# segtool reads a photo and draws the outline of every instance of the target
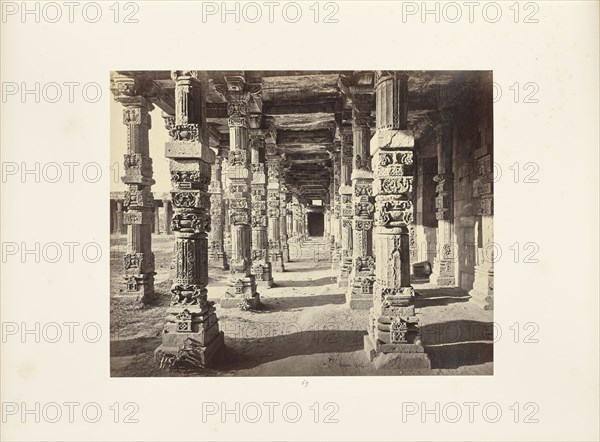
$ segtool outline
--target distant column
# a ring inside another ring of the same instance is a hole
[[[248,106],[250,95],[243,78],[234,75],[226,78],[226,84],[216,84],[217,91],[228,101],[228,122],[230,134],[230,148],[228,160],[229,187],[228,192],[231,239],[230,276],[225,296],[221,300],[221,308],[238,307],[242,309],[254,309],[259,307],[260,303],[259,295],[256,291],[256,280],[251,267],[252,236],[251,225],[251,157],[249,145],[249,137]]]
[[[353,143],[354,165],[352,174],[353,234],[353,260],[346,299],[349,307],[353,309],[370,309],[373,305],[373,285],[375,278],[375,262],[373,254],[373,217],[375,209],[373,194],[373,173],[371,169],[370,142],[370,132],[372,88],[354,86],[350,88],[353,106]]]
[[[353,156],[352,150],[353,138],[351,127],[342,127],[341,132],[341,147],[340,186],[339,191],[341,202],[342,232],[341,230],[342,262],[338,283],[339,287],[347,287],[349,275],[352,268],[352,251],[353,247],[352,220],[353,216],[351,179]]]
[[[441,124],[435,129],[435,139],[437,150],[437,158],[438,172],[434,179],[437,184],[436,189],[436,217],[438,225],[437,232],[437,255],[434,260],[430,282],[442,286],[456,286],[455,267],[456,251],[453,246],[454,231],[453,214],[453,195],[454,181],[452,171],[453,130],[449,114],[445,113],[441,115]]]
[[[215,159],[215,162],[212,167],[212,179],[209,188],[211,207],[211,230],[209,234],[209,239],[211,258],[217,261],[224,270],[228,270],[229,266],[224,249],[224,228],[225,208],[223,202],[222,171],[222,165],[223,157],[226,153],[226,150],[221,150]]]
[[[164,213],[165,221],[164,228],[165,226],[165,232],[168,236],[172,234],[171,227],[171,221],[173,216],[173,212],[172,203],[170,200],[163,200]]]
[[[267,229],[270,220],[267,213],[267,182],[265,164],[261,157],[263,156],[266,148],[265,135],[265,130],[260,128],[260,115],[252,115],[250,119],[251,126],[250,131],[251,175],[251,200],[252,216],[251,220],[252,228],[252,250],[251,254],[252,264],[252,273],[255,277],[257,282],[268,289],[273,286],[272,267],[269,254],[270,244]]]
[[[282,158],[281,153],[275,144],[269,144],[267,147],[267,153],[268,183],[267,187],[268,197],[268,232],[269,250],[275,271],[284,272],[284,264],[283,249],[281,233],[281,185],[280,181],[281,175],[281,162]]]

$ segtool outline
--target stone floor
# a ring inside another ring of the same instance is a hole
[[[141,307],[135,299],[119,296],[124,289],[120,272],[126,237],[114,234],[111,239],[111,286],[111,376],[195,376],[199,375],[252,376],[369,375],[489,375],[493,373],[492,312],[484,310],[468,301],[469,296],[462,290],[433,287],[425,280],[413,280],[418,296],[416,302],[424,345],[433,369],[425,371],[376,371],[363,352],[363,337],[366,333],[368,311],[353,311],[346,308],[344,291],[335,284],[336,271],[331,270],[329,251],[321,238],[314,238],[302,244],[290,244],[290,261],[284,273],[274,273],[275,287],[268,289],[259,287],[263,308],[260,312],[247,312],[234,309],[217,309],[221,328],[225,333],[225,348],[213,369],[168,371],[159,370],[153,360],[153,350],[160,345],[165,313],[169,300],[169,277],[173,247],[173,236],[153,235],[153,244],[157,272],[155,288],[160,298],[154,306]],[[228,273],[210,263],[209,299],[217,301],[224,294]]]

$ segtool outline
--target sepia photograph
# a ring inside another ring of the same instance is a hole
[[[306,441],[600,441],[600,200],[600,1],[588,0],[449,1],[445,0],[171,1],[128,0],[94,1],[0,0],[0,440],[17,442]]]
[[[111,160],[122,181],[112,184],[110,204],[110,280],[111,376],[132,376],[485,375],[493,375],[493,298],[494,259],[493,222],[493,84],[491,71],[116,71],[111,74]]]

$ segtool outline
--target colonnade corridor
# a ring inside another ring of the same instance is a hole
[[[124,287],[119,277],[111,281],[111,376],[156,376],[239,375],[243,376],[378,375],[422,374],[433,375],[479,375],[492,373],[492,312],[469,302],[467,292],[457,288],[435,288],[424,278],[413,277],[422,340],[432,365],[432,370],[376,370],[365,353],[363,342],[369,311],[347,308],[346,289],[337,285],[338,269],[332,269],[330,246],[325,237],[311,237],[299,242],[289,242],[290,261],[286,263],[284,272],[277,272],[275,285],[270,288],[258,287],[262,306],[255,311],[219,307],[219,300],[226,293],[228,273],[217,260],[209,260],[209,300],[215,301],[220,327],[225,337],[225,347],[210,368],[161,370],[154,361],[154,351],[161,341],[166,311],[169,307],[174,236],[154,234],[152,238],[156,270],[155,281],[156,303],[144,306],[130,297],[119,293]],[[125,235],[111,235],[111,266],[120,263],[126,242]]]

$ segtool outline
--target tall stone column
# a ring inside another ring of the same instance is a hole
[[[354,156],[352,176],[353,232],[353,263],[349,280],[349,285],[346,297],[348,306],[352,309],[370,309],[373,305],[372,295],[375,276],[375,262],[373,254],[373,216],[375,208],[373,194],[373,173],[371,169],[370,146],[370,127],[372,94],[362,88],[352,86],[350,90],[353,104],[353,150]]]
[[[288,216],[287,191],[285,187],[281,183],[282,180],[280,175],[280,216],[279,220],[280,226],[280,240],[282,251],[283,258],[283,262],[290,262],[290,257],[288,239],[288,231],[287,222]],[[284,271],[284,267],[282,264],[282,271]]]
[[[250,133],[251,168],[252,172],[251,190],[252,224],[252,251],[251,255],[252,261],[252,273],[260,284],[268,288],[273,287],[272,268],[269,255],[270,247],[270,243],[267,228],[270,220],[267,215],[267,181],[264,161],[261,161],[261,153],[266,151],[265,131],[260,128],[260,115],[252,115],[250,121],[251,126]]]
[[[225,295],[221,300],[221,307],[225,308],[238,307],[242,309],[255,309],[259,307],[260,301],[259,295],[256,291],[256,279],[252,273],[251,248],[252,241],[251,230],[251,183],[250,162],[248,108],[250,96],[243,78],[233,75],[225,78],[226,84],[216,84],[217,90],[224,96],[228,103],[228,121],[230,133],[230,148],[228,160],[229,198],[229,208],[231,239],[230,277]]]
[[[287,210],[286,220],[288,236],[288,242],[294,239],[295,232],[294,231],[294,222],[293,217],[294,207],[292,198],[286,194]],[[289,246],[288,249],[289,251]]]
[[[268,236],[269,250],[275,270],[281,272],[285,270],[284,266],[283,247],[281,235],[282,220],[281,211],[281,165],[282,157],[276,145],[270,143],[267,147],[268,187],[268,217],[269,221]]]
[[[323,205],[324,207],[323,217],[324,219],[324,227],[323,236],[325,241],[328,242],[331,234],[330,229],[330,206],[327,202]]]
[[[331,182],[330,193],[333,197],[333,204],[331,221],[332,239],[331,255],[332,257],[332,269],[337,269],[341,259],[341,200],[339,191],[340,183],[340,167],[341,169],[340,150],[332,153],[332,178]]]
[[[124,221],[123,201],[119,200],[116,201],[115,226],[115,233],[120,234],[122,234],[125,226],[123,221]]]
[[[296,194],[292,195],[291,212],[291,223],[292,229],[291,229],[293,241],[299,241],[299,234],[300,236],[299,227],[300,205],[298,197]]]
[[[153,229],[153,233],[159,235],[157,234],[161,234],[160,221],[160,212],[159,212],[161,205],[162,204],[160,200],[155,200],[154,202],[153,215],[154,213]]]
[[[376,84],[377,145],[372,149],[374,176],[373,188],[376,208],[375,229],[375,240],[378,244],[376,251],[376,281],[374,285],[373,307],[370,311],[368,333],[364,341],[366,353],[377,368],[394,368],[409,369],[430,368],[430,363],[421,343],[414,303],[414,290],[410,283],[409,236],[409,227],[413,222],[413,205],[412,201],[414,137],[412,131],[407,129],[408,95],[408,75],[397,72],[377,72]]]
[[[212,167],[212,180],[209,188],[211,207],[211,231],[209,235],[210,253],[212,259],[218,262],[221,267],[225,270],[229,270],[229,266],[224,248],[224,230],[225,208],[223,202],[222,169],[223,158],[228,152],[224,149],[220,149],[219,153],[216,157],[215,162]]]
[[[456,262],[456,252],[453,242],[454,238],[453,197],[454,180],[452,170],[453,130],[449,114],[446,112],[441,115],[442,122],[435,130],[435,140],[437,151],[437,160],[438,172],[434,179],[437,184],[436,189],[436,217],[438,225],[437,232],[437,254],[434,260],[430,282],[442,286],[456,286],[455,266]]]
[[[151,126],[150,112],[154,107],[144,96],[138,79],[113,73],[111,80],[111,87],[115,100],[124,105],[123,122],[127,127],[127,152],[124,156],[124,175],[121,180],[129,187],[124,194],[123,206],[126,210],[123,214],[123,221],[127,228],[127,248],[124,257],[124,268],[126,284],[126,294],[136,296],[145,304],[152,302],[155,297],[154,286],[155,264],[151,244],[151,234],[153,219],[153,208],[154,200],[150,188],[155,182],[153,178],[152,160],[149,155],[149,144],[148,133]]]
[[[471,301],[487,310],[493,310],[494,286],[494,264],[495,258],[493,254],[494,249],[493,230],[493,158],[492,115],[490,111],[480,124],[479,130],[480,136],[480,147],[473,152],[476,171],[477,193],[478,198],[475,209],[478,217],[476,222],[475,239],[477,246],[477,252],[473,288],[468,292],[471,296]]]
[[[341,256],[342,262],[338,279],[338,283],[339,287],[348,287],[348,283],[349,275],[352,269],[353,242],[352,223],[353,213],[351,176],[352,172],[353,154],[353,135],[350,127],[341,127],[340,183],[339,194],[340,194],[342,226],[341,235]]]
[[[223,242],[224,252],[228,265],[231,257],[231,220],[229,208],[229,204],[230,196],[229,192],[230,188],[229,175],[229,168],[228,155],[223,157],[222,168],[222,176],[223,196],[222,201],[224,208]]]
[[[165,229],[165,233],[168,235],[172,234],[171,229],[171,221],[173,216],[173,212],[172,203],[170,200],[163,200],[163,204],[165,220],[165,224],[164,225]]]
[[[172,280],[170,305],[167,311],[166,323],[162,335],[162,345],[156,349],[155,355],[162,367],[175,367],[181,365],[208,366],[213,357],[224,345],[223,332],[219,331],[218,321],[215,311],[214,302],[207,299],[208,269],[208,242],[207,233],[210,229],[210,197],[208,188],[211,178],[211,168],[215,155],[209,147],[206,123],[205,100],[207,82],[195,71],[172,71],[171,77],[175,83],[175,105],[176,111],[174,120],[167,118],[167,125],[171,139],[165,146],[166,157],[170,159],[170,169],[172,186],[171,197],[174,210],[171,225],[175,238],[175,274]]]

